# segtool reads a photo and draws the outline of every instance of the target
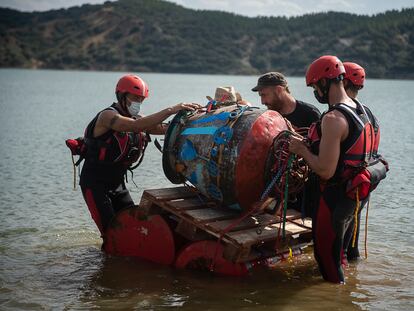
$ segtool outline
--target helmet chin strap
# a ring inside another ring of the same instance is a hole
[[[323,95],[321,97],[317,91],[314,92],[314,94],[316,98],[319,102],[325,104],[326,102],[329,106],[329,91],[333,80],[334,81],[343,81],[344,79],[344,75],[342,74],[337,77],[333,79],[329,79],[325,78],[323,79],[327,82],[323,86],[322,79],[320,80],[316,83],[318,87],[321,91]]]
[[[123,114],[124,115],[130,117],[131,117],[131,116],[128,110],[127,105],[127,97],[125,93],[124,93],[120,99],[119,102],[119,104],[122,110]]]
[[[326,82],[325,85],[322,84],[322,80],[320,80],[316,83],[318,87],[321,91],[323,95],[321,96],[320,96],[318,91],[315,90],[314,93],[315,96],[318,101],[323,104],[329,104],[329,91],[331,84],[332,81],[329,79],[325,79]]]

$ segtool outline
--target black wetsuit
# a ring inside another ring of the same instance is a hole
[[[346,193],[346,181],[341,177],[344,171],[344,161],[347,151],[358,143],[361,143],[361,131],[358,127],[358,121],[345,109],[341,109],[338,104],[327,112],[337,109],[344,115],[347,120],[349,129],[347,138],[340,144],[340,155],[337,168],[334,177],[325,182],[320,181],[320,190],[318,204],[314,211],[312,219],[312,228],[314,244],[314,254],[324,279],[336,283],[344,282],[344,275],[342,265],[344,258],[344,247],[345,243],[344,239],[347,231],[352,230],[352,222],[354,218],[355,209],[357,205],[356,201],[348,197]],[[319,152],[318,141],[316,141],[311,149],[313,153],[317,154]],[[360,110],[347,107],[359,115],[361,114]],[[319,128],[318,132],[321,132]]]
[[[358,212],[357,218],[357,222],[355,239],[355,243],[353,246],[353,237],[355,225],[355,219],[353,218],[350,224],[348,229],[345,234],[344,239],[344,255],[346,255],[347,260],[354,260],[360,257],[359,246],[358,248],[361,217],[361,212],[363,208],[369,201],[369,197],[361,202],[361,206]],[[378,142],[376,142],[377,148],[379,143],[379,127],[379,123],[377,119],[368,107],[364,106],[367,113],[370,121],[373,125],[375,134],[375,138]],[[377,151],[375,149],[375,154]]]
[[[111,130],[97,137],[93,138],[93,133],[97,119],[102,110],[89,124],[85,132],[85,139],[87,142],[87,153],[80,177],[80,184],[85,201],[93,218],[103,237],[106,229],[111,220],[118,211],[125,208],[133,206],[134,203],[125,185],[124,179],[128,169],[141,155],[143,143],[140,139],[141,133],[118,132]],[[104,110],[116,110],[115,104]]]

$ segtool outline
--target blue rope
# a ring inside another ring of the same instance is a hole
[[[277,173],[268,186],[267,186],[260,199],[262,202],[265,199],[273,187],[282,175],[283,171],[282,167],[280,167],[279,171]]]

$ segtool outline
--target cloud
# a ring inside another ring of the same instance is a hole
[[[23,11],[45,11],[55,9],[72,7],[73,6],[80,6],[87,3],[92,4],[101,4],[108,0],[0,0],[0,7],[6,7],[15,9]]]

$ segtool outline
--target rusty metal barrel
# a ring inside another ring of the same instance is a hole
[[[226,207],[241,211],[248,210],[254,202],[258,201],[266,185],[266,163],[274,139],[279,133],[288,129],[285,119],[278,112],[247,106],[233,105],[216,109],[210,112],[201,111],[194,113],[182,111],[175,116],[170,125],[165,137],[163,152],[163,167],[165,175],[173,183],[178,184],[189,182],[193,185],[204,195],[219,202]]]

